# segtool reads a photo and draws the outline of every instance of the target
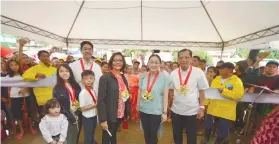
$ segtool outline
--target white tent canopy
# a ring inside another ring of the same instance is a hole
[[[77,1],[1,1],[2,17],[1,23],[2,33],[7,33],[15,35],[28,37],[32,39],[41,40],[59,45],[65,45],[68,40],[69,47],[75,46],[85,39],[89,39],[94,43],[96,48],[127,48],[178,49],[182,47],[193,48],[202,48],[205,50],[220,50],[223,46],[226,49],[241,47],[248,47],[254,44],[259,44],[279,39],[279,20],[278,1],[235,1],[234,2],[205,0],[201,1],[144,1],[137,0],[129,1],[84,1]]]

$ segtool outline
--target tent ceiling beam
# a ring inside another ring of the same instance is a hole
[[[48,31],[42,29],[25,23],[5,16],[1,15],[1,24],[15,28],[25,31],[26,31],[39,35],[52,39],[66,43],[73,44],[78,44],[82,42],[80,41],[87,40],[88,40],[95,44],[112,45],[125,45],[146,46],[156,46],[177,47],[193,47],[218,48],[222,49],[222,48],[239,44],[251,41],[258,39],[275,35],[279,34],[279,25],[274,26],[266,29],[255,32],[238,38],[223,42],[205,42],[183,41],[165,41],[143,40],[127,40],[105,39],[87,39],[69,38],[67,39],[64,37]]]
[[[73,43],[78,44],[85,40],[90,41],[95,44],[110,45],[127,45],[146,46],[160,46],[179,47],[204,47],[208,48],[212,47],[217,48],[221,48],[222,46],[222,42],[198,42],[180,41],[161,41],[143,40],[122,40],[104,39],[69,39],[69,43]]]
[[[39,28],[22,22],[11,18],[9,18],[5,16],[1,15],[1,24],[16,28],[21,30],[26,31],[39,35],[52,39],[63,42],[65,42],[65,38],[61,36],[45,30]]]
[[[231,40],[226,43],[226,46],[232,46],[237,44],[244,43],[250,41],[251,41],[262,38],[275,35],[278,34],[279,34],[279,25],[275,26],[262,30],[256,32],[234,39]]]

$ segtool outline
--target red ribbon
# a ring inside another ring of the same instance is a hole
[[[70,98],[73,104],[76,100],[76,93],[74,88],[73,87],[71,92],[70,89],[66,83],[65,84],[64,83],[65,87],[67,90],[69,94]]]
[[[85,89],[88,91],[92,98],[95,104],[97,104],[97,102],[94,95],[89,88],[90,87],[85,86]]]
[[[183,84],[182,83],[181,69],[181,68],[178,69],[178,73],[180,82],[180,86],[184,85],[185,87],[187,83],[191,74],[192,70],[192,66],[190,64],[189,71],[190,72],[188,72]]]
[[[157,72],[150,86],[150,80],[151,74],[149,71],[148,76],[147,85],[147,89],[148,93],[150,93],[159,75],[159,72]]]
[[[85,70],[83,61],[84,60],[80,59],[80,62],[82,69],[83,72]],[[93,69],[93,65],[92,63],[89,70],[92,70]]]

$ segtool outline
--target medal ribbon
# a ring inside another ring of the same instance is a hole
[[[123,80],[123,79],[118,76],[117,75],[115,70],[111,70],[111,72],[117,80],[119,87],[119,91],[122,92],[126,90],[127,90],[126,86]]]
[[[85,88],[88,92],[92,98],[95,104],[97,104],[97,102],[94,95],[90,89],[88,88],[90,87],[85,86]]]
[[[70,99],[72,102],[73,104],[76,100],[76,95],[75,90],[76,89],[72,88],[72,92],[69,87],[66,83],[64,84],[66,89],[67,89],[68,93],[69,93]]]
[[[80,62],[82,69],[83,72],[85,70],[83,60],[84,59],[80,59]],[[92,63],[89,70],[91,70],[91,72],[93,68],[93,64]]]
[[[178,69],[178,73],[180,82],[180,86],[182,86],[182,85],[186,86],[187,83],[191,74],[192,70],[192,66],[190,64],[189,70],[183,84],[182,83],[181,69],[181,68]]]
[[[147,85],[147,89],[148,93],[150,93],[159,75],[159,72],[157,72],[150,86],[150,80],[151,74],[149,71],[148,76]]]

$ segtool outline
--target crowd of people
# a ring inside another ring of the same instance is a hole
[[[92,56],[94,47],[90,41],[83,41],[79,46],[83,57],[75,61],[70,55],[65,62],[54,57],[50,60],[51,52],[43,50],[38,52],[39,64],[34,63],[28,56],[24,55],[22,49],[27,41],[22,38],[19,42],[19,52],[13,57],[9,59],[1,58],[1,77],[21,78],[25,81],[39,81],[48,77],[57,77],[57,84],[53,87],[32,87],[28,88],[14,87],[1,87],[1,110],[6,113],[7,122],[1,123],[9,126],[10,134],[16,134],[16,139],[21,140],[24,136],[24,125],[28,128],[33,135],[37,132],[34,122],[38,123],[41,134],[46,143],[55,144],[77,144],[81,130],[84,130],[84,144],[95,144],[95,130],[99,122],[102,129],[102,144],[117,144],[117,132],[122,122],[128,120],[140,122],[143,129],[146,144],[158,144],[158,131],[164,122],[171,121],[173,132],[173,140],[175,144],[183,144],[183,133],[187,133],[187,144],[197,144],[197,134],[205,135],[202,144],[209,143],[212,134],[216,130],[218,134],[214,144],[229,143],[230,128],[237,128],[243,129],[245,125],[244,118],[245,110],[250,103],[238,102],[246,93],[257,93],[261,90],[248,84],[248,83],[267,87],[279,95],[279,88],[278,61],[269,61],[264,68],[259,68],[259,63],[265,57],[261,54],[255,58],[250,57],[244,61],[240,61],[235,64],[228,62],[219,61],[216,66],[207,67],[206,60],[192,55],[192,51],[188,49],[183,49],[178,52],[178,62],[163,61],[159,55],[153,54],[149,57],[147,65],[144,61],[142,56],[141,61],[133,60],[131,65],[127,65],[124,56],[119,52],[113,54],[108,62]],[[272,104],[257,104],[252,116],[255,121],[254,125],[256,133],[250,144],[277,144],[279,140],[279,112],[278,105]],[[205,99],[205,91],[209,88],[215,88],[227,100]],[[198,131],[198,124],[204,125],[204,133]],[[270,125],[270,130],[264,127]],[[262,122],[261,127],[256,127]],[[16,130],[17,125],[20,131]]]

